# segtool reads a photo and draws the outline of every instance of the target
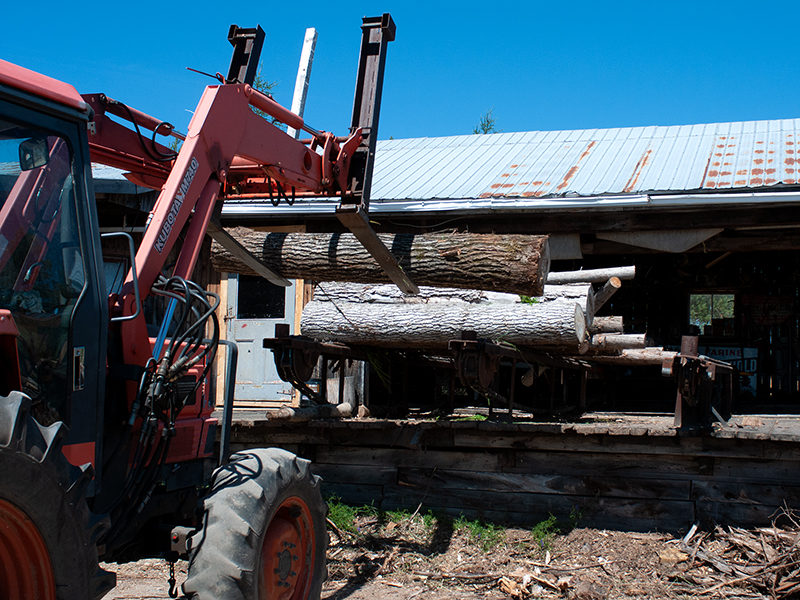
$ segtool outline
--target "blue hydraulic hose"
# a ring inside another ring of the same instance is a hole
[[[165,341],[170,324],[172,321],[175,309],[177,305],[177,299],[172,298],[168,306],[164,320],[160,328],[159,332],[153,351],[153,357],[157,362],[160,357],[163,345]]]

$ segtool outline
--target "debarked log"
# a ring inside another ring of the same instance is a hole
[[[463,331],[475,331],[478,338],[507,342],[515,345],[556,347],[575,351],[586,339],[586,322],[582,309],[576,303],[554,302],[541,304],[473,305],[463,303],[413,304],[366,304],[323,302],[315,300],[306,305],[301,318],[301,334],[322,340],[400,348],[445,348],[450,340],[460,339]]]
[[[414,283],[427,286],[499,291],[534,296],[542,295],[550,264],[548,236],[453,233],[430,234],[378,234],[381,239]],[[382,283],[390,280],[353,234],[268,233],[240,227],[226,230],[244,247],[269,268],[287,278],[321,281],[346,281],[366,283]],[[216,271],[251,275],[256,273],[215,241],[212,245],[212,262]]]
[[[622,350],[620,354],[616,356],[594,356],[588,359],[594,362],[607,365],[622,366],[635,366],[662,365],[664,360],[672,360],[677,353],[673,351],[667,351],[660,347],[650,347],[641,349],[628,349]]]
[[[635,278],[635,266],[609,268],[573,271],[555,272],[551,272],[547,277],[547,284],[589,283],[604,283],[613,277],[623,280],[629,280]]]

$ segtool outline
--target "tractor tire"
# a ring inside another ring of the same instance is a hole
[[[187,579],[182,588],[187,597],[200,600],[319,600],[326,574],[325,557],[328,540],[326,525],[327,507],[320,494],[320,479],[311,473],[310,462],[284,450],[271,448],[244,451],[233,455],[229,464],[216,470],[212,479],[211,491],[204,501],[203,527],[191,539],[191,553]]]
[[[115,586],[115,575],[99,568],[96,541],[108,523],[89,512],[85,499],[85,491],[94,474],[90,465],[79,468],[69,464],[60,449],[68,428],[61,421],[44,428],[30,414],[31,399],[19,392],[13,392],[7,397],[0,397],[0,597],[18,600],[94,600],[100,598]]]

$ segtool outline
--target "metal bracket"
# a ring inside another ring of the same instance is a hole
[[[256,76],[259,60],[265,38],[265,33],[259,25],[254,28],[240,28],[234,24],[229,27],[228,39],[234,49],[226,81],[230,83],[244,83],[252,86]]]
[[[662,375],[677,377],[677,390],[674,426],[682,429],[693,428],[710,429],[716,420],[725,425],[730,417],[735,384],[734,379],[735,370],[732,365],[698,354],[698,339],[695,335],[682,337],[681,352],[672,359],[665,360],[662,366]]]
[[[290,281],[284,278],[259,260],[233,237],[224,230],[219,220],[217,215],[212,215],[207,230],[208,235],[224,247],[247,266],[260,275],[275,285],[284,287],[288,287],[292,285]]]
[[[419,289],[405,272],[370,225],[367,213],[362,205],[340,205],[336,211],[336,216],[355,236],[389,277],[404,294],[419,294]]]

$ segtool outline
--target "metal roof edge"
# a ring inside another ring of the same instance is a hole
[[[556,212],[561,210],[584,211],[648,207],[657,208],[723,206],[731,206],[763,204],[800,204],[800,193],[790,192],[765,193],[726,193],[712,194],[628,195],[556,198],[518,198],[512,199],[478,198],[408,201],[376,201],[370,204],[370,213],[377,215],[410,214],[458,214],[515,213],[531,211],[541,211]],[[222,217],[255,218],[297,216],[311,216],[334,215],[338,200],[314,200],[304,201],[299,199],[291,206],[283,204],[275,207],[269,201],[224,203]]]

